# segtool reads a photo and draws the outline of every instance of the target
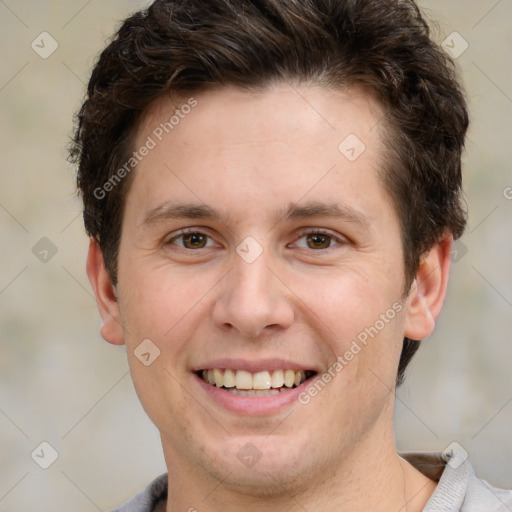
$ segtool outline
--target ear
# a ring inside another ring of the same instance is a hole
[[[121,321],[119,307],[114,286],[104,263],[103,255],[98,243],[91,238],[90,240],[86,266],[87,274],[95,295],[102,322],[100,333],[104,340],[115,345],[120,345],[124,344],[124,336]]]
[[[404,330],[404,336],[412,340],[422,340],[428,337],[434,330],[435,322],[441,311],[446,293],[451,261],[451,253],[453,238],[450,233],[433,246],[421,259],[419,268],[406,300],[406,310]]]

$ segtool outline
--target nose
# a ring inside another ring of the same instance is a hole
[[[235,266],[223,281],[222,285],[218,292],[212,315],[214,325],[224,330],[236,332],[244,337],[253,339],[268,333],[275,332],[286,329],[292,325],[294,318],[294,310],[289,291],[286,286],[268,266],[266,258],[262,255],[255,262],[249,263],[236,256]]]

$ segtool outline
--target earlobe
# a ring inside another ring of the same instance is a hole
[[[124,337],[116,291],[109,274],[105,266],[103,255],[98,243],[91,238],[90,241],[86,267],[89,280],[93,289],[102,321],[100,332],[101,335],[107,342],[118,345],[124,344]]]
[[[451,250],[453,239],[451,234],[446,236],[436,244],[422,257],[419,268],[406,301],[404,336],[413,340],[422,340],[430,336],[434,329],[436,320],[440,313],[446,293],[451,260]]]

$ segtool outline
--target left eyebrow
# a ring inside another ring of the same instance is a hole
[[[313,202],[309,202],[302,205],[292,202],[284,212],[282,216],[290,220],[301,220],[318,217],[333,217],[340,218],[349,222],[357,224],[363,227],[369,227],[370,223],[367,217],[362,213],[350,206],[345,204]]]

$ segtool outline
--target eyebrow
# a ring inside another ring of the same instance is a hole
[[[369,221],[367,217],[357,210],[345,204],[313,202],[309,202],[302,205],[292,203],[284,212],[284,217],[293,220],[301,220],[318,217],[336,217],[352,223],[358,224],[364,227],[369,227]]]
[[[217,220],[221,219],[222,216],[218,210],[205,204],[165,203],[149,211],[140,225],[143,227],[148,227],[161,221],[183,219],[194,219]]]
[[[289,220],[302,220],[320,217],[333,217],[342,219],[348,222],[354,223],[364,227],[368,227],[370,223],[367,217],[355,209],[345,204],[331,203],[325,203],[314,201],[303,204],[291,203],[278,214],[279,219],[285,218]],[[205,204],[171,203],[167,202],[149,211],[140,225],[145,228],[163,221],[183,219],[208,220],[212,220],[221,221],[227,224],[228,220],[227,215],[222,215],[219,210]]]

